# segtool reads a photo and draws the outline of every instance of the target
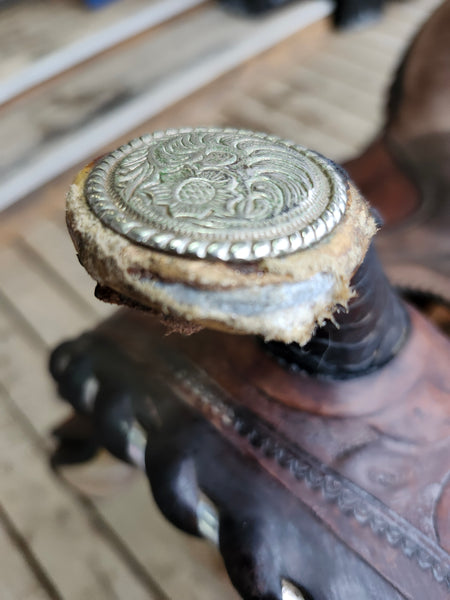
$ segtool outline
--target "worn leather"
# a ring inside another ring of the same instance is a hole
[[[362,155],[345,165],[352,178],[372,205],[377,208],[386,222],[377,240],[377,248],[391,281],[403,290],[433,297],[450,305],[450,2],[446,0],[435,12],[414,39],[399,68],[391,89],[387,107],[386,123],[381,133]]]
[[[201,493],[215,504],[219,522],[219,545],[231,579],[244,599],[281,600],[280,580],[287,577],[316,600],[428,598],[445,599],[450,593],[450,477],[450,409],[449,342],[417,313],[411,310],[412,332],[400,354],[379,371],[348,381],[326,381],[282,368],[255,338],[205,331],[187,337],[179,335],[164,336],[164,329],[151,316],[124,310],[92,332],[54,351],[51,368],[61,394],[82,414],[91,414],[95,442],[106,447],[117,457],[130,461],[128,439],[133,423],[138,422],[147,437],[146,468],[154,497],[163,513],[178,527],[198,535],[196,509]],[[85,386],[92,377],[99,383],[95,403],[85,405]]]

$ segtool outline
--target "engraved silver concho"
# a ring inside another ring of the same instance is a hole
[[[103,158],[93,169],[86,182],[86,198],[91,208],[102,223],[131,240],[154,249],[190,256],[228,261],[256,261],[266,257],[283,256],[311,246],[333,230],[345,212],[347,200],[346,182],[340,172],[327,160],[315,152],[276,137],[244,130],[205,128],[160,131],[135,139]]]

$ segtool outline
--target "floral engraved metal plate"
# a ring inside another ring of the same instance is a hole
[[[243,130],[201,128],[170,130],[137,138],[108,155],[95,166],[86,182],[86,198],[91,208],[102,223],[131,240],[151,248],[191,256],[229,261],[253,261],[268,257],[282,256],[311,246],[332,231],[345,212],[347,199],[346,184],[340,172],[325,158],[305,148],[275,137]]]

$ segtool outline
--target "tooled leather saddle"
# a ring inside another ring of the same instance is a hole
[[[386,278],[371,244],[350,280],[354,295],[344,313],[335,305],[333,317],[320,324],[307,344],[233,333],[218,324],[196,331],[196,318],[205,327],[206,296],[201,284],[195,291],[168,271],[173,252],[183,255],[180,239],[158,236],[156,252],[168,257],[163,277],[156,269],[126,274],[137,280],[117,288],[101,279],[97,292],[101,298],[135,307],[122,310],[90,332],[55,349],[50,368],[61,395],[90,426],[81,433],[74,420],[59,428],[60,458],[84,461],[102,445],[119,458],[145,468],[155,500],[163,513],[176,526],[195,535],[203,535],[218,544],[231,580],[244,599],[281,600],[288,597],[315,599],[442,599],[450,597],[450,341],[418,309],[404,303]],[[450,305],[449,219],[450,213],[450,5],[447,0],[418,33],[402,63],[391,90],[386,126],[365,153],[345,166],[352,179],[386,222],[374,243],[392,283],[418,300]],[[147,283],[182,303],[189,294],[198,317],[168,320],[176,334],[165,336],[165,327],[151,312],[161,312],[161,305],[146,306],[136,290]],[[186,209],[179,199],[197,202],[199,180],[189,170],[195,162],[194,158],[181,177],[176,167],[177,213],[195,219],[200,207]],[[221,310],[247,316],[251,309],[242,294],[237,299],[223,288],[212,292]],[[202,193],[225,194],[226,176],[208,165],[202,176]],[[238,276],[257,277],[259,261],[229,263]],[[320,251],[333,232],[297,253]],[[269,302],[286,303],[279,280]],[[133,153],[125,167],[136,172],[143,159]],[[196,265],[212,259],[188,257],[197,278]],[[133,234],[142,241],[151,234],[142,227]],[[99,214],[112,219],[111,207],[101,205]],[[122,216],[120,236],[126,235],[127,220]],[[134,219],[144,195],[134,200]],[[348,178],[337,166],[330,166],[339,177]],[[73,236],[81,257],[84,250]],[[90,270],[89,257],[81,258]]]

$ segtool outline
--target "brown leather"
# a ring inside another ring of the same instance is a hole
[[[379,371],[350,381],[326,381],[286,370],[270,356],[256,338],[205,331],[187,337],[179,335],[165,336],[163,327],[146,314],[124,310],[92,332],[57,350],[53,356],[53,372],[63,396],[83,413],[83,384],[92,376],[100,383],[93,414],[97,441],[119,457],[126,459],[126,432],[136,419],[148,434],[147,472],[156,501],[165,515],[179,527],[197,534],[196,509],[200,491],[207,495],[217,508],[220,524],[219,545],[234,584],[245,599],[281,600],[279,585],[281,576],[292,580],[315,599],[444,599],[450,595],[450,410],[449,341],[411,309],[412,333],[399,355]]]
[[[377,241],[377,247],[391,281],[404,290],[428,294],[450,304],[450,65],[450,1],[446,0],[432,16],[413,41],[400,66],[391,90],[387,112],[386,124],[381,133],[362,156],[348,162],[345,166],[365,197],[379,210],[386,223]]]

